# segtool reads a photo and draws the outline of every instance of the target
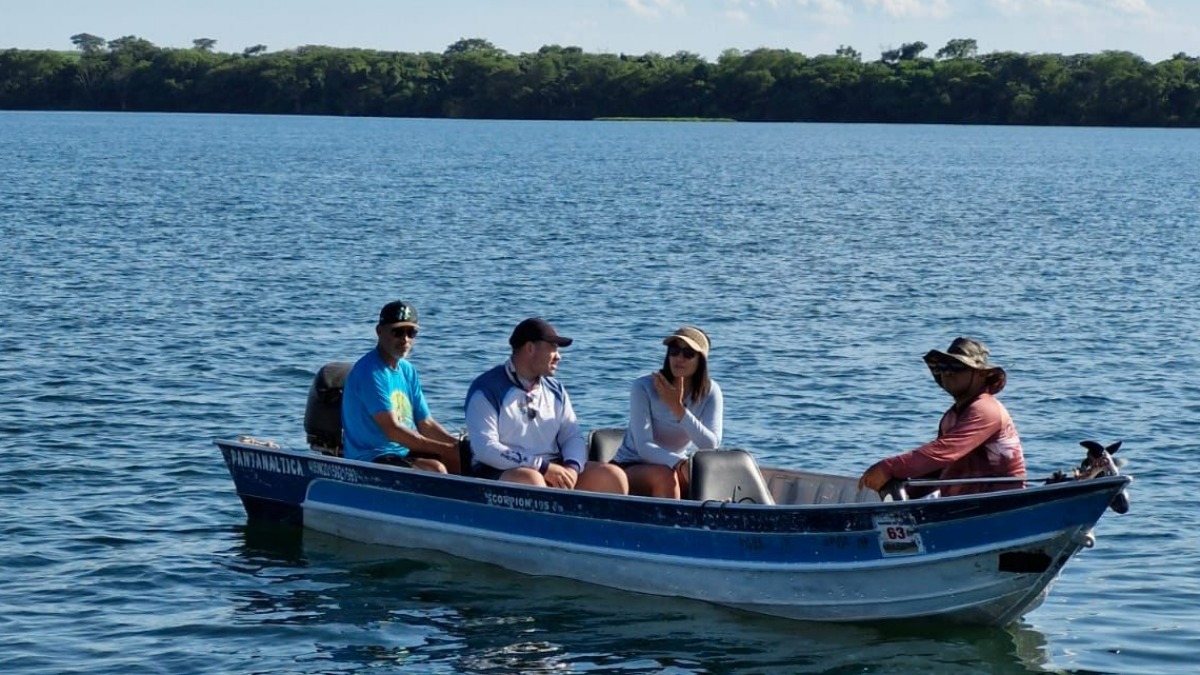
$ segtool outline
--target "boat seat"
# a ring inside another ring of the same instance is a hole
[[[857,478],[812,472],[786,471],[768,468],[763,470],[764,478],[767,482],[777,504],[802,505],[848,504],[880,501],[879,493],[866,488],[860,490],[857,486]]]
[[[588,437],[589,460],[604,463],[610,462],[615,456],[621,445],[625,432],[625,428],[598,428],[590,431]]]
[[[318,371],[309,390],[304,419],[304,427],[309,445],[314,450],[328,455],[341,456],[343,447],[341,406],[345,382],[353,364],[346,362],[330,362],[321,367]]]
[[[774,505],[774,500],[753,457],[747,451],[736,449],[699,451],[693,454],[691,462],[691,498],[698,501],[714,501]]]
[[[459,437],[457,445],[460,465],[461,475],[466,476],[473,476],[472,463],[473,457],[469,440],[465,433]]]

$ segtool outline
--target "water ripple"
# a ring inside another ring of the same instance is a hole
[[[1098,672],[1190,673],[1197,633],[1187,611],[1200,601],[1200,569],[1190,540],[1200,388],[1188,375],[1199,365],[1196,194],[1181,177],[1200,162],[1200,136],[1193,131],[804,125],[580,124],[221,116],[0,113],[0,236],[8,254],[1,270],[0,448],[9,460],[0,469],[0,567],[10,574],[0,596],[5,673],[355,673],[379,668],[432,673],[583,672],[601,673]],[[504,358],[510,326],[526,315],[545,315],[576,340],[560,368],[585,427],[624,425],[629,382],[660,364],[662,336],[682,323],[697,323],[713,336],[712,372],[726,393],[726,443],[753,450],[763,462],[854,474],[881,456],[927,441],[946,402],[919,357],[962,333],[985,339],[1010,375],[1003,397],[1022,432],[1031,472],[1041,475],[1079,462],[1079,439],[1124,440],[1135,509],[1100,521],[1097,546],[1072,561],[1044,606],[1010,629],[798,625],[701,605],[623,594],[410,552],[375,549],[297,532],[250,530],[211,438],[246,433],[300,446],[306,391],[319,365],[364,353],[379,304],[400,296],[421,308],[423,333],[414,355],[434,414],[450,428],[462,427],[462,398],[472,377]]]

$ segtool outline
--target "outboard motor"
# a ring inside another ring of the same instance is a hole
[[[335,456],[341,456],[343,447],[342,434],[343,430],[341,408],[344,385],[353,364],[346,362],[329,362],[319,369],[309,390],[304,419],[304,427],[309,445],[318,452]]]
[[[1095,441],[1086,440],[1079,443],[1088,450],[1087,455],[1076,472],[1077,477],[1084,478],[1090,478],[1098,476],[1119,476],[1118,462],[1111,457],[1121,448],[1121,440],[1106,447]],[[1130,500],[1126,490],[1122,490],[1112,501],[1110,506],[1116,513],[1121,514],[1128,512],[1130,505]]]

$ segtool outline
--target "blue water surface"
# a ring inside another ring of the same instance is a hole
[[[1200,564],[1195,552],[1198,412],[1200,131],[1170,130],[615,122],[574,123],[0,112],[0,493],[0,670],[7,673],[353,673],[371,670],[438,673],[1193,673]],[[392,298],[418,306],[423,330],[414,354],[434,415],[451,429],[463,426],[462,400],[471,378],[504,358],[508,333],[520,318],[541,314],[575,339],[559,370],[585,427],[623,425],[630,382],[661,362],[661,338],[686,321],[712,335],[711,369],[726,395],[726,445],[749,448],[765,463],[856,475],[876,459],[928,441],[948,400],[931,381],[920,356],[962,334],[983,339],[1009,374],[1003,398],[1020,429],[1033,475],[1076,465],[1082,439],[1122,440],[1134,482],[1132,512],[1100,520],[1097,545],[1071,561],[1043,606],[1007,629],[810,625],[521,575],[440,556],[368,547],[310,533],[249,526],[212,438],[249,434],[303,446],[302,413],[311,377],[325,361],[351,360],[372,347],[375,313]]]

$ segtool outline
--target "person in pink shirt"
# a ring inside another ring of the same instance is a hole
[[[954,403],[941,418],[937,438],[913,450],[881,460],[867,469],[859,479],[859,487],[879,491],[892,479],[930,478],[949,479],[1025,476],[1025,462],[1018,432],[1006,408],[995,396],[1006,384],[1006,373],[1002,368],[988,361],[989,351],[980,341],[960,336],[954,340],[946,351],[931,350],[923,357],[936,383],[954,398]],[[1023,487],[1023,483],[1006,482],[953,485],[941,488],[944,497]]]

